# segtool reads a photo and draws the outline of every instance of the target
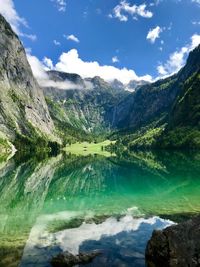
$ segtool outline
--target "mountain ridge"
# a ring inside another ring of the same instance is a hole
[[[0,15],[0,49],[1,55],[0,62],[0,129],[1,139],[9,140],[19,148],[23,144],[36,146],[43,140],[60,142],[61,139],[64,144],[75,141],[86,140],[91,141],[98,137],[103,138],[107,136],[118,139],[117,145],[121,143],[131,149],[140,148],[166,148],[171,147],[175,148],[200,146],[199,130],[200,110],[199,95],[200,45],[190,53],[185,66],[177,73],[167,78],[159,80],[153,83],[147,83],[141,80],[139,87],[137,81],[131,81],[135,87],[133,92],[128,92],[120,81],[107,82],[98,76],[84,79],[76,73],[66,73],[53,70],[47,72],[50,81],[54,82],[46,87],[40,87],[33,75],[21,42],[4,18]],[[174,140],[182,138],[182,143]],[[56,86],[61,83],[62,89]],[[184,139],[184,134],[189,137]]]
[[[42,91],[32,73],[31,68],[27,60],[25,51],[21,42],[18,37],[13,31],[11,27],[1,14],[0,17],[0,28],[1,32],[0,37],[0,51],[1,55],[0,60],[0,89],[1,95],[0,100],[0,131],[2,139],[7,139],[14,143],[20,138],[27,138],[34,139],[34,136],[44,138],[51,140],[58,140],[54,134],[54,124],[49,114],[48,108]]]

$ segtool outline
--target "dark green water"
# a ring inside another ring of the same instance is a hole
[[[200,154],[194,153],[187,154],[183,153],[173,153],[137,152],[126,158],[81,157],[67,156],[60,155],[56,157],[43,160],[30,159],[25,161],[18,158],[12,159],[0,167],[0,266],[20,266],[24,267],[37,266],[41,267],[50,266],[49,262],[52,257],[64,249],[74,253],[98,249],[102,250],[102,255],[96,258],[89,266],[145,266],[144,259],[145,246],[153,230],[162,228],[172,224],[167,219],[177,221],[200,212]]]

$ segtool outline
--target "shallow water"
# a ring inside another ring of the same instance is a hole
[[[43,267],[50,266],[50,261],[52,257],[65,250],[75,254],[81,251],[90,251],[98,249],[103,253],[87,266],[145,266],[144,256],[146,244],[154,229],[161,229],[169,225],[173,222],[200,212],[200,154],[172,153],[138,152],[122,158],[86,157],[65,156],[61,155],[51,158],[38,161],[32,158],[28,160],[12,159],[8,162],[1,165],[0,174],[0,266],[39,266]]]

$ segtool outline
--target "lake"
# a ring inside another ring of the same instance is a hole
[[[93,261],[85,266],[126,266],[145,267],[145,247],[154,229],[162,229],[172,224],[190,217],[200,212],[200,154],[196,153],[170,152],[143,152],[139,151],[121,157],[85,156],[61,155],[42,159],[16,156],[7,162],[2,162],[0,168],[0,266],[5,267],[17,266],[26,267],[36,266],[43,267],[48,267],[52,258],[62,251],[68,251],[74,254],[96,250],[102,251]]]

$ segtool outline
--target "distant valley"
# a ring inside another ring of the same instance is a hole
[[[19,150],[28,147],[46,147],[51,149],[78,141],[89,141],[110,139],[117,141],[110,149],[115,150],[125,147],[129,150],[138,149],[165,148],[176,149],[189,148],[193,149],[200,148],[200,46],[190,53],[186,65],[177,74],[151,84],[143,81],[131,81],[127,86],[116,80],[109,83],[98,77],[84,79],[78,75],[54,71],[47,72],[48,78],[53,83],[41,88],[34,77],[27,60],[24,48],[18,38],[4,18],[0,15],[0,49],[1,53],[0,64],[0,125],[1,151],[10,151],[11,143]],[[68,84],[66,89],[64,83]]]

